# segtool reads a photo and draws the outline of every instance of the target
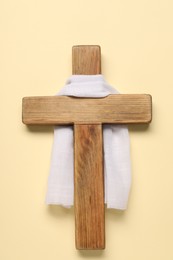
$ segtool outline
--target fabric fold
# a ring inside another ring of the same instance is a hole
[[[108,208],[111,208],[123,210],[127,208],[129,194],[131,183],[130,149],[129,135],[127,125],[104,125],[103,127],[104,172],[105,194],[105,202]],[[54,133],[54,137],[51,160],[50,171],[48,182],[48,187],[46,197],[46,204],[54,204],[61,205],[65,207],[70,207],[73,205],[74,197],[74,177],[73,132],[73,126],[55,126]],[[118,94],[118,91],[109,85],[104,79],[103,75],[72,75],[67,81],[65,86],[59,91],[57,95],[63,95],[67,96],[99,98],[105,97],[111,94]]]

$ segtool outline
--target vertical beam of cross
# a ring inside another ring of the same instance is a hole
[[[102,124],[74,124],[74,149],[75,153],[74,182],[75,194],[74,192],[75,215],[75,225],[76,247],[78,249],[105,249],[105,235],[104,200],[104,190],[103,165]],[[72,56],[73,63],[72,68],[73,74],[93,75],[101,73],[101,52],[99,46],[75,46],[73,49],[73,58]]]

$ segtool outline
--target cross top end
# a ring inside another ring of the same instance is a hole
[[[98,45],[81,45],[79,46],[73,46],[72,51],[72,74],[77,75],[92,75],[101,74],[101,47]]]

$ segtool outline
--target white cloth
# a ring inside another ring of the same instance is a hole
[[[130,152],[129,137],[127,126],[123,125],[107,125],[103,125],[104,163],[105,200],[108,208],[113,208],[122,210],[126,209],[127,205],[131,182]],[[74,186],[73,181],[74,169],[73,162],[74,164],[73,155],[73,126],[56,126],[54,132],[54,138],[51,162],[50,173],[48,181],[48,189],[46,197],[46,204],[56,204],[66,206],[64,207],[69,207],[73,205],[74,195]],[[110,94],[119,94],[116,90],[107,84],[102,75],[73,75],[68,80],[66,84],[57,95],[63,95],[79,97],[92,97],[99,98],[107,96]]]

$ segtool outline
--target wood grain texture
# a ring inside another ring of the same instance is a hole
[[[101,125],[78,125],[74,124],[74,144],[75,155],[74,186],[75,222],[75,231],[76,249],[104,249],[105,245],[104,208],[104,197],[103,174],[102,138],[102,129]],[[72,52],[72,68],[73,74],[93,75],[101,73],[101,51],[99,46],[74,46]],[[79,104],[74,105],[79,108],[81,112],[83,108],[88,106],[88,104],[81,105],[83,102]],[[76,119],[81,117],[79,109],[76,115]],[[79,121],[74,120],[75,124]],[[72,109],[69,106],[68,111]],[[83,115],[86,114],[83,110]],[[80,122],[82,121],[83,116],[80,120]],[[78,101],[72,98],[74,101]],[[84,102],[84,99],[80,100]]]
[[[74,127],[75,139],[74,147],[75,153],[75,177],[74,181],[75,185],[75,215],[76,249],[104,249],[105,245],[105,239],[104,206],[104,183],[103,178],[102,141],[102,129],[101,125],[75,125]]]
[[[117,124],[132,123],[148,123],[152,120],[152,115],[151,96],[144,94],[118,94],[116,95],[111,95],[107,97],[103,98],[78,98],[62,96],[48,97],[27,97],[23,99],[23,122],[26,124],[51,124],[68,125],[78,123],[82,124],[113,123]]]
[[[72,72],[73,74],[82,75],[90,75],[101,74],[101,50],[100,46],[94,45],[81,45],[79,46],[73,46],[72,51]]]

